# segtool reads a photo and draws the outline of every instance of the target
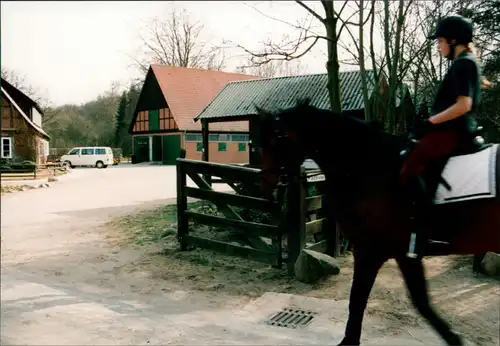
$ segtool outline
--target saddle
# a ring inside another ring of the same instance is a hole
[[[452,194],[452,190],[451,185],[444,179],[444,173],[448,178],[450,175],[444,171],[450,159],[459,156],[474,154],[481,152],[493,146],[493,144],[487,144],[482,136],[483,127],[478,127],[476,130],[462,140],[458,147],[449,155],[429,165],[424,172],[422,176],[418,177],[417,182],[410,187],[411,191],[408,191],[417,199],[412,201],[412,209],[410,218],[413,222],[414,229],[411,235],[409,248],[407,256],[411,258],[418,257],[418,253],[432,251],[439,253],[443,246],[447,246],[449,243],[448,235],[439,233],[437,234],[424,234],[423,236],[426,241],[417,246],[416,233],[427,229],[427,224],[432,216],[436,203],[435,196],[440,184]],[[408,146],[400,153],[402,160],[406,158],[419,142],[417,138],[409,137]],[[427,250],[420,249],[416,252],[416,247],[423,247]],[[455,187],[457,186],[456,181],[452,181]],[[496,151],[497,158],[500,151]],[[442,200],[436,204],[443,203]]]
[[[422,188],[427,200],[433,197],[439,184],[442,184],[446,189],[451,190],[451,186],[442,176],[442,172],[448,161],[451,157],[471,154],[479,152],[492,146],[492,143],[486,143],[482,135],[483,130],[483,126],[478,126],[469,136],[465,137],[451,155],[443,158],[434,163],[429,165],[421,178]],[[411,134],[410,133],[407,146],[400,154],[402,162],[406,159],[409,154],[420,141]]]

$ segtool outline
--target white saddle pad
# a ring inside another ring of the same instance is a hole
[[[443,184],[439,184],[434,199],[434,204],[441,204],[471,200],[475,199],[496,198],[496,175],[496,161],[498,144],[494,144],[488,148],[476,153],[466,155],[456,156],[449,159],[442,173],[443,178],[452,187],[449,192]]]

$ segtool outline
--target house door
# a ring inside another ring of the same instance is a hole
[[[136,156],[136,161],[137,163],[144,162],[148,162],[149,160],[149,137],[147,136],[135,136],[134,139],[134,153]]]
[[[157,162],[161,162],[162,160],[162,136],[152,136],[152,160]]]
[[[163,137],[163,163],[169,165],[176,165],[176,159],[180,157],[181,139],[180,135],[167,135]]]

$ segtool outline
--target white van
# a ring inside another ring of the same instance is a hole
[[[76,166],[94,166],[98,168],[105,168],[109,165],[112,165],[114,160],[112,149],[109,147],[77,147],[72,149],[66,154],[61,157],[60,161],[66,163],[73,168]]]

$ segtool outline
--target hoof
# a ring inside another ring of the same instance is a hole
[[[464,344],[463,337],[459,334],[455,332],[451,332],[451,334],[449,338],[447,340],[447,344],[451,346],[463,346]]]
[[[359,341],[355,341],[349,340],[345,338],[337,345],[340,346],[359,346],[360,344],[360,342]]]

